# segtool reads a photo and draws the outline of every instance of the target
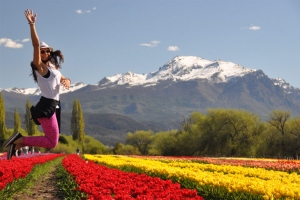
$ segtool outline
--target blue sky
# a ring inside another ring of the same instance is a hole
[[[295,87],[300,87],[300,0],[294,0],[50,0],[0,0],[0,88],[5,89],[13,87],[25,88],[32,87],[37,87],[30,76],[30,62],[32,58],[33,50],[30,39],[29,26],[24,15],[25,8],[33,9],[37,16],[36,28],[41,41],[44,41],[55,49],[60,49],[66,57],[61,69],[63,75],[70,78],[74,82],[83,82],[89,84],[95,84],[106,76],[110,76],[130,71],[136,73],[148,73],[156,71],[175,56],[196,56],[211,60],[219,59],[236,63],[248,68],[263,70],[270,78],[282,78]]]

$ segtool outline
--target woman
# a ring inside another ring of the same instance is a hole
[[[35,146],[49,148],[53,148],[57,145],[59,137],[59,125],[57,115],[60,116],[56,109],[59,108],[59,97],[60,83],[68,90],[71,82],[71,80],[63,76],[58,69],[64,60],[63,54],[59,50],[53,51],[53,48],[49,46],[44,42],[40,42],[36,31],[35,24],[37,15],[32,13],[34,11],[26,9],[25,13],[30,29],[32,43],[34,51],[33,60],[31,63],[32,73],[34,80],[39,86],[42,96],[36,106],[32,106],[30,110],[31,112],[32,118],[37,125],[41,124],[45,136],[36,136],[24,137],[19,133],[14,134],[5,142],[3,146],[8,148],[7,159],[9,160],[14,154],[16,150],[24,146]]]

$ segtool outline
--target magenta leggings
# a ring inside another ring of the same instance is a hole
[[[26,146],[35,146],[49,148],[53,148],[57,145],[59,137],[59,129],[56,117],[56,116],[55,112],[50,118],[38,118],[38,120],[40,123],[44,132],[45,136],[33,136],[23,137],[23,145]]]

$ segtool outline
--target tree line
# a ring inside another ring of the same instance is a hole
[[[133,133],[129,132],[127,135],[125,144],[117,143],[114,149],[115,154],[133,154],[152,155],[175,156],[214,156],[237,157],[261,157],[284,158],[290,158],[299,159],[300,147],[300,116],[293,118],[289,111],[275,110],[271,112],[266,120],[262,120],[259,116],[250,112],[244,110],[230,109],[223,109],[208,109],[206,113],[194,112],[188,118],[184,119],[179,130],[166,131],[155,133],[151,130],[145,131],[137,131]]]
[[[92,138],[85,135],[83,114],[79,100],[75,99],[73,105],[72,115],[70,124],[72,139],[81,146],[82,152],[91,153],[137,154],[146,155],[181,156],[215,156],[238,157],[256,157],[289,158],[299,159],[300,147],[300,116],[296,117],[292,117],[289,111],[279,110],[275,110],[270,113],[267,118],[263,120],[256,114],[245,110],[231,109],[208,109],[206,113],[196,112],[192,113],[189,117],[183,120],[181,125],[178,130],[163,131],[154,133],[152,130],[139,130],[133,133],[128,131],[124,144],[119,142],[110,150],[100,142],[93,145],[88,145]],[[0,92],[0,145],[12,134],[5,126],[5,111],[4,102]],[[39,132],[30,115],[30,109],[31,105],[28,100],[26,103],[26,111],[24,119],[26,128],[25,132],[29,135],[35,135]],[[14,118],[14,127],[13,132],[20,131],[21,123],[19,113],[15,109]],[[60,135],[60,142],[66,144],[68,143],[64,137]]]

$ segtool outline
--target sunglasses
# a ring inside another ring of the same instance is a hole
[[[41,50],[41,54],[43,54],[47,52],[48,53],[52,52],[50,50],[46,50],[45,52],[45,50]]]

